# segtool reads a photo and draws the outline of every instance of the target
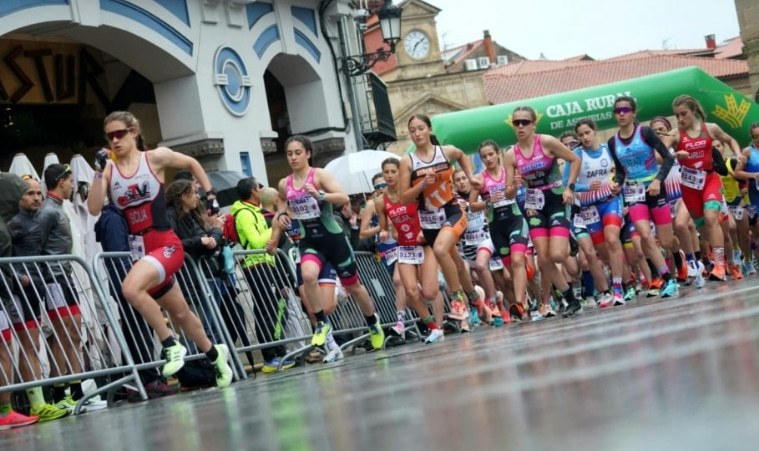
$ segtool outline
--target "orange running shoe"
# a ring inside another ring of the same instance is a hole
[[[709,279],[713,281],[722,281],[722,282],[726,281],[726,269],[724,264],[715,264],[710,274],[709,275]]]
[[[733,281],[734,280],[742,280],[743,276],[743,275],[740,268],[738,264],[733,264],[728,266],[729,268],[730,275]]]

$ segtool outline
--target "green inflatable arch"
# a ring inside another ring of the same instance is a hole
[[[443,144],[456,146],[469,154],[475,153],[483,140],[492,139],[502,146],[513,144],[516,138],[511,122],[512,111],[518,106],[527,105],[535,109],[538,115],[537,132],[557,136],[565,130],[571,130],[579,119],[589,117],[595,121],[601,130],[615,128],[616,122],[613,116],[613,102],[619,95],[629,95],[638,101],[638,120],[646,121],[656,116],[671,116],[673,99],[682,94],[691,95],[701,103],[707,115],[707,120],[718,124],[742,145],[749,141],[749,126],[759,121],[759,106],[742,94],[696,67],[690,67],[660,74],[543,97],[438,115],[432,118],[433,132]]]

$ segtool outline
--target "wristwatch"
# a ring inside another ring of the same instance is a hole
[[[568,186],[570,190],[574,191],[575,189],[575,183],[570,183]]]
[[[206,190],[206,196],[212,196],[217,197],[217,194],[215,190],[214,190],[212,186],[210,189]]]

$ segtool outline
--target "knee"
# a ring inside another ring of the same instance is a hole
[[[563,263],[567,260],[568,256],[568,249],[562,249],[558,245],[556,249],[552,248],[549,254],[549,261],[559,264]]]
[[[123,282],[121,287],[123,296],[130,304],[134,304],[142,294],[148,292],[144,288],[135,283],[133,279],[127,277]]]
[[[482,261],[478,259],[475,263],[475,270],[478,274],[482,274],[490,270],[489,267],[489,260]]]
[[[512,253],[511,256],[511,266],[514,267],[524,267],[525,263],[525,255],[522,253]]]
[[[304,285],[314,285],[318,284],[318,273],[314,271],[302,271],[302,277]]]
[[[415,302],[419,300],[421,295],[418,286],[413,286],[415,287],[409,287],[405,289],[407,299],[412,302]]]

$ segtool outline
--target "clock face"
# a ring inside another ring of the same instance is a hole
[[[404,47],[407,54],[415,59],[422,59],[428,56],[430,49],[430,40],[423,32],[416,30],[408,32],[404,40]]]

